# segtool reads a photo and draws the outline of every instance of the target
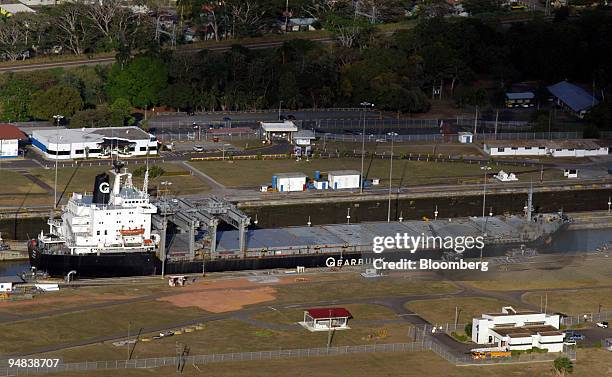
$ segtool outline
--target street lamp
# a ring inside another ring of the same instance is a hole
[[[281,120],[281,115],[282,105],[283,101],[281,99],[279,102],[278,116],[278,120]]]
[[[56,140],[55,138],[56,143],[55,150],[56,148],[55,165],[55,169],[54,190],[54,198],[53,209],[55,210],[57,207],[57,191],[58,169],[58,155],[59,147],[59,125],[61,121],[64,117],[63,116],[58,114],[59,115],[54,115],[53,118],[55,120],[56,126]]]
[[[362,108],[363,123],[362,134],[362,145],[361,162],[361,166],[360,189],[360,193],[363,193],[364,171],[365,144],[366,123],[366,119],[365,115],[366,111],[366,107],[374,108],[374,104],[365,101],[360,103],[360,105]]]
[[[482,231],[483,235],[486,235],[486,219],[485,215],[486,201],[486,196],[487,176],[487,172],[492,169],[491,168],[491,167],[487,165],[488,166],[483,166],[479,168],[484,171],[484,175],[483,196],[483,203],[482,212],[483,226]]]
[[[391,136],[391,146],[390,165],[389,182],[388,203],[388,215],[387,222],[390,222],[391,216],[391,205],[392,183],[392,175],[393,161],[394,143],[394,139],[398,134],[394,132],[389,132],[388,135]]]

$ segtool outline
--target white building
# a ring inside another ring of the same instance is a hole
[[[473,134],[470,132],[459,132],[458,135],[458,141],[461,143],[472,143],[473,141]]]
[[[306,181],[307,177],[304,173],[296,172],[294,173],[279,173],[275,174],[272,178],[272,188],[277,190],[280,192],[285,192],[304,191],[306,185]]]
[[[11,4],[0,4],[0,16],[3,16],[10,17],[18,13],[35,13],[35,11],[27,6],[21,3],[15,3]]]
[[[13,158],[18,157],[19,153],[19,141],[22,140],[27,139],[27,136],[15,126],[7,124],[0,124],[0,158]]]
[[[553,352],[562,352],[564,344],[564,334],[559,331],[560,323],[560,316],[526,310],[516,310],[512,307],[504,307],[500,313],[492,313],[482,314],[481,318],[473,318],[472,327],[472,341],[479,344],[487,344],[510,351],[515,350],[527,350],[535,347]]]
[[[493,140],[485,142],[483,148],[488,155],[493,156],[541,156],[564,157],[583,157],[608,155],[609,151],[608,145],[605,141],[590,139],[578,139],[574,140]]]
[[[156,137],[137,127],[107,127],[109,128],[55,129],[33,130],[31,136],[32,145],[39,149],[46,158],[62,160],[86,158],[110,158],[111,156],[124,157],[157,155],[157,141]]]
[[[332,171],[328,172],[328,177],[329,187],[334,190],[339,189],[345,189],[360,188],[360,174],[358,171],[350,170],[342,170],[340,171]]]
[[[298,129],[296,125],[291,121],[284,121],[282,122],[260,122],[261,130],[261,135],[264,139],[269,141],[273,139],[285,139],[292,142],[293,135]]]
[[[0,282],[0,292],[3,293],[7,293],[12,292],[13,288],[13,283],[11,282]]]
[[[311,144],[316,138],[314,132],[310,130],[302,130],[295,132],[293,135],[293,141],[295,145],[302,146],[307,146]]]
[[[313,309],[304,310],[304,321],[299,323],[307,329],[311,331],[329,331],[330,329],[337,330],[342,330],[349,329],[348,320],[353,317],[348,310],[344,308],[317,308]]]

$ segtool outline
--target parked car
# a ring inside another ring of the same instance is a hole
[[[597,326],[601,328],[607,328],[609,327],[608,322],[609,321],[603,321],[596,323]]]
[[[585,339],[586,338],[585,335],[582,334],[574,331],[566,331],[565,334],[566,334],[566,338],[570,341],[581,341]]]
[[[204,150],[203,146],[199,145],[194,145],[193,148],[194,151],[199,152],[203,152]]]

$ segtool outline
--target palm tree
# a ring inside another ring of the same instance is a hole
[[[556,376],[564,376],[567,374],[571,374],[573,371],[573,364],[571,360],[567,357],[559,357],[554,360],[553,366],[555,371]]]

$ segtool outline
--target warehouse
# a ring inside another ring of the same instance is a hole
[[[472,341],[479,344],[492,344],[508,351],[519,350],[528,350],[534,348],[546,349],[550,352],[563,352],[564,334],[559,331],[560,321],[560,316],[526,310],[517,310],[510,306],[502,308],[501,313],[492,313],[482,314],[481,318],[474,318],[472,324]]]
[[[358,171],[350,170],[342,170],[338,171],[332,171],[328,172],[328,177],[329,187],[335,190],[338,189],[351,189],[360,187],[360,174]]]
[[[496,140],[486,141],[483,147],[486,153],[492,156],[544,156],[548,155],[554,157],[583,157],[607,155],[609,150],[607,142],[593,139],[578,139],[576,140]]]
[[[582,88],[566,81],[562,81],[558,83],[547,87],[548,90],[551,94],[556,104],[565,110],[581,118],[582,118],[594,107],[599,104],[599,101],[591,94]]]
[[[15,126],[7,124],[0,124],[0,158],[14,158],[19,156],[19,141],[27,139],[27,136]]]
[[[137,127],[109,127],[111,128],[51,129],[33,130],[31,136],[32,145],[42,152],[46,158],[62,160],[88,158],[108,158],[114,156],[123,158],[127,157],[153,155],[157,155],[157,138]]]
[[[275,174],[272,178],[272,189],[281,192],[288,192],[303,191],[305,190],[307,177],[304,173],[296,172],[294,173],[279,173]]]

